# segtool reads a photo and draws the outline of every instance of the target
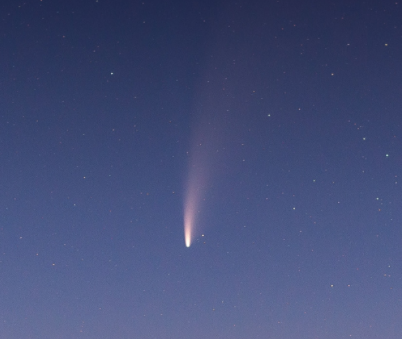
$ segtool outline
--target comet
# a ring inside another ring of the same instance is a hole
[[[221,115],[222,109],[220,102],[216,105],[215,96],[208,94],[206,99],[206,104],[195,110],[194,122],[192,128],[193,130],[188,153],[188,174],[185,182],[184,197],[184,238],[186,247],[190,247],[197,232],[204,227],[200,221],[201,215],[205,222],[207,211],[202,210],[211,202],[207,202],[206,194],[211,187],[210,183],[214,178],[214,169],[217,163],[220,159],[220,149],[224,149],[222,142],[226,132],[222,130],[225,120],[225,115]],[[217,101],[220,101],[220,92],[217,91],[219,97]],[[227,99],[225,96],[223,101]]]

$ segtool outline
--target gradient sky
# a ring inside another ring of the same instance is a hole
[[[251,1],[2,0],[0,6],[0,339],[254,339],[402,339],[402,4],[397,1],[295,1]],[[185,248],[183,229],[184,204],[190,181],[201,185],[197,204],[197,223],[191,248]]]

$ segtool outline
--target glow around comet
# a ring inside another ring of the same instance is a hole
[[[206,151],[205,146],[206,145],[200,142],[194,147],[190,161],[189,173],[186,185],[186,188],[184,204],[184,235],[186,248],[190,246],[194,237],[195,230],[197,226],[199,211],[201,207],[205,190],[205,182],[206,184],[210,166],[210,159],[207,158],[208,153]]]

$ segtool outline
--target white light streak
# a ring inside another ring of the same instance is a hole
[[[197,190],[194,185],[194,181],[190,181],[188,184],[188,189],[187,194],[184,205],[184,233],[185,243],[186,247],[190,247],[194,231],[194,227],[196,214],[196,207],[199,203],[199,198]]]

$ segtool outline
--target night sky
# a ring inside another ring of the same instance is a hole
[[[121,0],[1,0],[0,9],[0,339],[338,339],[401,339],[402,331],[402,2],[383,0],[298,1]],[[191,247],[186,247],[184,236],[184,213],[191,213]]]

